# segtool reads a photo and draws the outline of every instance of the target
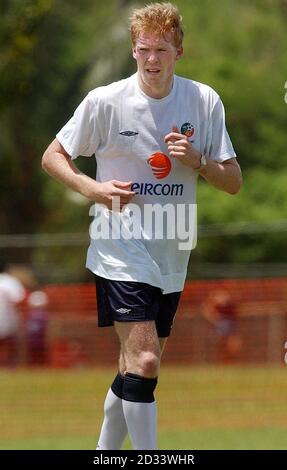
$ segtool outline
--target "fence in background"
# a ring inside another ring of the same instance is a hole
[[[181,299],[171,337],[167,345],[163,359],[165,363],[199,364],[217,362],[224,335],[202,315],[202,307],[209,294],[223,288],[230,293],[237,307],[238,317],[238,327],[241,344],[233,361],[246,364],[257,363],[284,364],[285,346],[287,339],[287,278],[272,279],[232,280],[197,281],[187,282]],[[44,363],[53,367],[85,367],[91,365],[104,366],[116,363],[118,354],[118,341],[112,328],[97,328],[96,290],[93,284],[64,284],[62,285],[48,285],[44,289],[49,298],[47,338]],[[37,363],[37,356],[35,361],[29,359],[26,337],[26,327],[29,316],[29,311],[25,308],[20,336],[20,364]]]

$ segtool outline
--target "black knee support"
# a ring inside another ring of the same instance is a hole
[[[124,377],[123,392],[123,399],[127,401],[136,402],[146,403],[150,403],[154,402],[154,397],[153,393],[156,387],[157,383],[157,378],[147,378],[134,374],[130,373],[126,373]]]
[[[124,376],[123,376],[119,373],[118,373],[114,380],[113,384],[111,385],[111,389],[116,396],[121,399],[123,398],[123,392]]]

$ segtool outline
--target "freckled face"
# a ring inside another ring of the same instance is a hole
[[[171,41],[171,35],[166,35],[166,37],[157,34],[147,33],[142,33],[139,36],[133,49],[133,56],[137,62],[139,84],[143,91],[150,96],[156,98],[161,98],[168,95],[171,89],[176,62],[182,55],[183,51],[182,47],[176,48]]]

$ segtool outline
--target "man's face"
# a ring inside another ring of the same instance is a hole
[[[164,37],[161,35],[150,33],[142,33],[139,36],[133,49],[133,56],[137,62],[139,78],[139,81],[142,88],[148,95],[158,98],[166,96],[170,91],[176,62],[181,56],[183,52],[182,47],[176,48],[171,41],[171,35],[167,35]]]

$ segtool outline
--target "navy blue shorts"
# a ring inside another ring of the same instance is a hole
[[[114,325],[114,321],[123,322],[141,322],[151,320],[155,321],[158,337],[164,338],[169,336],[173,323],[177,308],[180,298],[181,292],[176,292],[163,295],[160,288],[145,283],[133,281],[122,281],[106,279],[95,275],[96,288],[97,292],[98,326],[102,327]]]

